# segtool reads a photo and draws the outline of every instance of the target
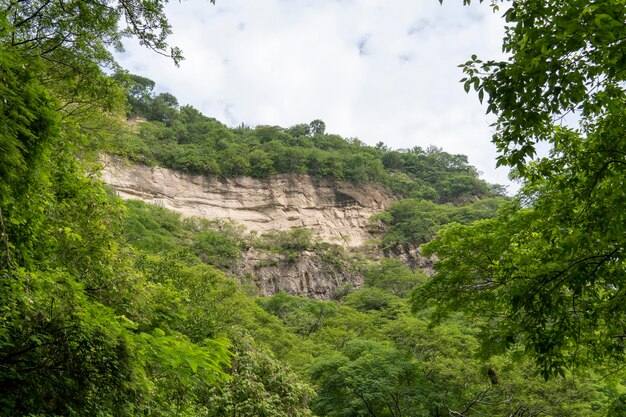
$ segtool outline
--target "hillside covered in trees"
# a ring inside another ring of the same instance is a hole
[[[126,89],[129,106],[126,115],[136,123],[133,131],[114,137],[105,150],[147,165],[158,165],[191,173],[218,177],[247,176],[261,178],[280,173],[298,173],[361,182],[381,182],[401,197],[425,199],[441,203],[458,201],[474,197],[481,198],[504,194],[504,187],[486,183],[464,155],[451,154],[436,147],[390,150],[382,142],[373,148],[354,138],[348,139],[326,132],[324,121],[318,120],[285,128],[277,126],[265,126],[229,128],[215,119],[205,116],[192,106],[179,104],[177,98],[169,93],[156,94],[154,82],[144,77],[119,72],[113,77]]]
[[[327,134],[321,120],[286,128],[266,126],[230,128],[188,106],[180,106],[173,95],[154,93],[151,81],[122,72],[110,55],[125,35],[137,37],[143,45],[179,61],[181,51],[166,44],[171,30],[159,0],[45,0],[0,2],[0,327],[0,416],[481,416],[621,416],[625,413],[624,361],[624,155],[624,8],[617,2],[515,2],[506,11],[508,26],[504,44],[511,57],[505,62],[481,62],[476,56],[465,66],[467,90],[474,86],[498,118],[495,140],[501,154],[500,162],[525,184],[518,197],[503,199],[501,187],[486,184],[465,158],[436,148],[393,150]],[[317,241],[303,230],[255,236],[223,222],[189,218],[141,202],[121,202],[98,178],[102,151],[202,175],[259,177],[291,172],[363,182],[382,183],[402,199],[372,220],[380,229],[379,248],[426,243],[425,250],[439,258],[432,277],[393,258],[376,258]],[[232,274],[242,252],[253,246],[276,253],[280,262],[291,262],[309,251],[364,276],[362,288],[347,287],[332,300],[320,301],[280,294],[258,298],[253,281]],[[580,112],[580,126],[568,127],[555,123],[563,112]],[[547,142],[552,148],[548,157],[532,159],[537,141]]]

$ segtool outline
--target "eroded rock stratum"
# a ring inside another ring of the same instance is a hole
[[[351,247],[362,246],[370,237],[367,226],[371,215],[385,209],[393,201],[393,197],[384,187],[374,184],[359,184],[298,174],[281,174],[262,179],[243,177],[220,179],[187,174],[164,168],[138,165],[108,157],[104,161],[105,167],[102,173],[103,180],[114,188],[122,199],[140,199],[179,212],[185,216],[198,216],[228,220],[245,226],[248,230],[262,232],[303,227],[314,231],[319,240]]]

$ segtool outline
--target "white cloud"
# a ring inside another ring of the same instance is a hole
[[[487,5],[462,6],[460,1],[446,1],[441,7],[436,0],[347,0],[340,1],[272,0],[257,2],[241,0],[218,0],[215,7],[205,0],[190,0],[168,5],[167,11],[174,33],[170,43],[182,48],[186,58],[178,69],[168,60],[129,42],[126,53],[117,58],[130,71],[152,78],[161,89],[173,93],[181,103],[189,103],[206,114],[233,126],[243,123],[289,126],[319,118],[326,122],[327,131],[347,137],[357,137],[370,145],[382,141],[394,149],[436,144],[449,152],[466,154],[490,182],[508,183],[505,170],[495,170],[495,148],[490,142],[490,118],[486,117],[474,94],[466,95],[459,81],[463,74],[458,66],[474,53],[491,59],[500,56],[502,22]]]

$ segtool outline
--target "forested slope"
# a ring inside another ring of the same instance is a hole
[[[489,184],[480,178],[476,169],[468,163],[466,156],[448,153],[436,147],[391,150],[381,143],[374,147],[368,146],[356,138],[347,138],[327,133],[324,122],[320,120],[288,127],[265,126],[229,128],[220,122],[204,115],[190,105],[179,105],[178,100],[170,93],[156,94],[154,81],[136,75],[119,73],[115,77],[126,89],[130,105],[126,115],[134,121],[134,130],[113,138],[106,151],[148,165],[158,165],[190,173],[219,177],[248,176],[261,178],[280,173],[298,173],[358,182],[380,182],[402,197],[421,198],[441,203],[465,201],[474,197],[484,198],[504,194],[503,186]]]
[[[623,120],[613,114],[596,119],[587,140],[567,131],[568,142],[556,141],[556,162],[540,161],[525,194],[536,198],[510,204],[493,219],[472,221],[491,216],[499,203],[479,199],[499,192],[480,180],[464,158],[436,150],[393,151],[327,135],[319,122],[295,128],[228,128],[186,107],[178,109],[173,98],[159,96],[173,116],[137,125],[137,131],[127,130],[126,113],[136,108],[126,80],[105,75],[104,69],[117,68],[108,48],[119,48],[122,35],[134,35],[144,45],[179,61],[181,52],[166,43],[170,31],[161,0],[46,0],[1,2],[0,27],[0,329],[0,416],[443,416],[503,415],[612,416],[624,414],[623,380],[617,366],[612,372],[564,366],[558,354],[585,347],[584,352],[602,352],[616,363],[624,354],[618,342],[611,344],[613,333],[603,331],[597,345],[591,342],[594,319],[605,329],[619,330],[619,320],[609,327],[607,317],[622,317],[620,230],[602,204],[589,204],[576,186],[587,181],[606,201],[622,202],[623,188],[614,187],[620,163],[601,159],[610,151],[589,152]],[[181,165],[205,174],[266,176],[276,172],[303,172],[358,181],[379,181],[408,199],[381,215],[383,245],[425,242],[438,232],[442,238],[429,245],[444,260],[434,281],[395,260],[348,256],[333,246],[319,246],[304,233],[268,235],[253,243],[235,228],[197,219],[181,219],[177,214],[141,203],[122,204],[98,179],[98,153],[115,151],[146,163]],[[253,285],[240,284],[224,274],[250,244],[262,245],[295,260],[309,249],[325,253],[329,262],[341,262],[361,271],[366,280],[361,290],[348,289],[332,301],[317,301],[284,294],[258,299]],[[592,281],[557,281],[569,287],[538,286],[539,303],[525,303],[524,288],[509,284],[503,296],[483,291],[490,282],[527,282],[525,276],[578,277],[587,272]],[[563,330],[572,311],[580,321],[578,337]],[[578,153],[582,165],[601,168],[595,175],[569,176],[579,172]],[[538,265],[528,258],[544,259],[556,249],[557,258],[538,266],[514,270],[519,265]],[[573,253],[573,263],[559,275],[560,260]],[[521,302],[524,308],[504,317],[508,304]],[[479,349],[484,340],[493,341],[500,349]],[[569,208],[576,211],[578,222],[565,222]],[[571,301],[585,300],[584,315]],[[561,173],[554,182],[546,180],[555,169]],[[464,315],[449,312],[459,306],[467,308]],[[543,331],[532,334],[533,318]],[[535,371],[536,361],[542,368],[547,381]],[[439,319],[439,326],[430,328],[431,318]],[[596,272],[606,279],[596,285]],[[515,153],[510,163],[524,159]],[[506,335],[505,341],[488,337]]]

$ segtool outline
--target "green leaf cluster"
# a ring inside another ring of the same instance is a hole
[[[570,2],[552,1],[514,1],[505,11],[506,28],[503,43],[506,59],[499,61],[482,61],[475,56],[463,65],[465,90],[474,88],[497,118],[493,140],[499,151],[498,164],[511,167],[511,175],[521,180],[523,185],[516,202],[500,212],[496,218],[468,226],[452,225],[440,232],[440,238],[427,245],[427,251],[436,255],[439,260],[436,277],[414,296],[419,305],[427,298],[443,314],[460,309],[486,319],[483,344],[486,351],[495,352],[522,346],[535,360],[545,378],[565,374],[568,369],[580,366],[615,366],[624,360],[624,314],[623,303],[626,272],[624,265],[625,232],[624,227],[626,144],[624,140],[626,91],[624,87],[626,60],[623,47],[625,10],[620,1],[597,2],[579,0]],[[543,156],[536,155],[540,146],[547,149]]]
[[[227,268],[234,266],[241,256],[241,250],[245,244],[242,231],[232,224],[227,222],[197,218],[182,218],[179,214],[154,205],[142,203],[136,199],[125,202],[126,211],[122,232],[127,242],[139,249],[152,253],[169,253],[178,251],[184,246],[190,253],[199,257],[204,263],[218,267]]]
[[[193,325],[183,303],[184,288],[162,281],[136,266],[134,250],[121,239],[122,204],[111,196],[95,175],[97,168],[91,161],[92,144],[111,132],[101,131],[102,125],[116,125],[114,114],[106,113],[122,108],[121,95],[104,95],[106,84],[99,88],[97,82],[107,79],[97,66],[110,58],[104,47],[114,40],[121,11],[107,3],[94,2],[49,1],[43,2],[11,2],[2,6],[0,41],[0,87],[2,91],[0,130],[0,392],[0,415],[195,415],[204,408],[198,394],[226,379],[231,356],[227,340],[216,335],[197,337],[198,327]],[[125,1],[140,23],[149,16],[162,16],[159,2],[148,11],[146,2]]]

